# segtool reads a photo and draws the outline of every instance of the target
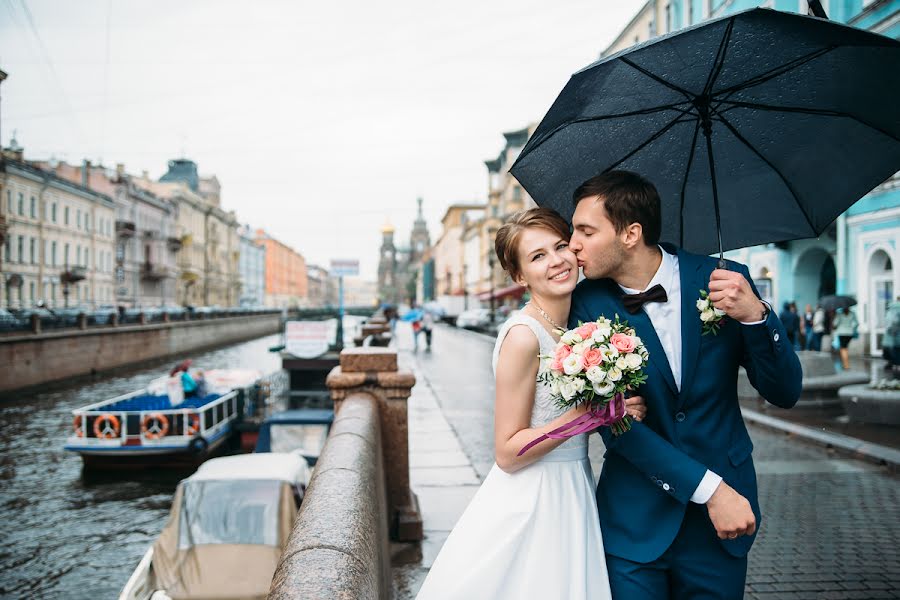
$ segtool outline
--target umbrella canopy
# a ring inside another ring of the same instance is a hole
[[[413,308],[399,318],[403,321],[417,321],[422,319],[423,315],[423,311],[418,308]]]
[[[631,170],[648,178],[656,185],[662,200],[662,239],[699,253],[818,236],[840,213],[900,168],[900,115],[896,95],[900,58],[900,41],[825,20],[766,9],[752,9],[670,34],[603,59],[573,75],[520,154],[511,171],[539,205],[555,209],[570,220],[574,209],[572,194],[578,185],[596,175],[615,169]]]
[[[818,303],[824,310],[836,310],[840,308],[848,308],[857,304],[857,302],[855,298],[849,296],[839,295],[830,295],[820,298]]]

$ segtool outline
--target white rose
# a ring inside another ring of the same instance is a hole
[[[612,367],[607,373],[607,377],[610,381],[615,382],[619,381],[622,377],[622,371],[616,367]]]
[[[583,354],[584,350],[589,346],[584,342],[580,342],[575,344],[572,346],[572,352],[578,354]]]
[[[578,343],[583,341],[583,338],[574,330],[570,330],[563,334],[560,341],[565,344],[570,346]]]
[[[643,362],[643,358],[639,354],[633,353],[626,356],[625,360],[627,368],[632,370],[640,368]]]
[[[620,370],[624,370],[627,369],[627,364],[626,357],[620,355],[616,360],[614,364],[616,368]]]
[[[553,395],[559,395],[560,391],[560,384],[561,382],[559,378],[554,377],[550,380],[549,385],[550,390]]]
[[[602,397],[610,396],[615,389],[615,385],[608,381],[604,383],[593,383],[593,389],[596,394]]]
[[[709,322],[715,319],[715,312],[711,309],[706,309],[701,312],[700,317],[702,322]]]
[[[613,346],[609,344],[600,347],[599,349],[604,362],[610,361],[615,359],[618,355],[618,350]]]
[[[725,316],[726,312],[717,308],[713,308],[716,317],[719,318]]]
[[[706,304],[706,300],[702,298],[701,298],[697,300],[696,304],[697,310],[702,312],[703,311],[707,308]]]
[[[582,372],[584,365],[582,355],[572,353],[562,361],[564,372],[568,375],[572,375]]]
[[[591,336],[592,341],[597,344],[604,344],[607,340],[607,336],[603,333],[608,330],[601,329],[594,330]]]
[[[576,378],[572,383],[577,393],[581,393],[585,390],[586,384],[585,380],[581,378]]]
[[[606,377],[606,373],[598,366],[593,366],[586,370],[586,375],[589,380],[593,383],[598,383],[603,381]]]
[[[571,400],[575,395],[577,393],[574,384],[572,380],[561,382],[559,388],[559,393],[567,400]]]

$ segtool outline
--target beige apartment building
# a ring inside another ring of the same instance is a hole
[[[467,238],[471,235],[471,228],[484,220],[485,204],[452,204],[447,210],[442,220],[442,233],[432,248],[431,253],[434,263],[435,297],[439,299],[443,297],[454,296],[466,297],[467,293],[468,268],[478,269],[476,264],[467,266],[465,252]]]
[[[135,184],[174,204],[176,229],[180,234],[180,247],[177,262],[178,276],[175,292],[176,301],[183,305],[229,307],[238,305],[241,291],[239,266],[240,248],[237,220],[234,211],[226,211],[220,207],[221,195],[219,183],[215,177],[201,178],[198,174],[196,164],[187,158],[169,161],[169,171],[158,181],[151,180],[145,175],[134,180]]]
[[[22,159],[22,151],[13,140],[10,150],[5,152],[0,173],[0,212],[6,228],[0,265],[0,306],[7,308],[29,308],[41,302],[52,308],[72,307],[91,308],[115,303],[113,282],[115,231],[115,204],[111,197],[60,177],[51,171],[27,164]]]

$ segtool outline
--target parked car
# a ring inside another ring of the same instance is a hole
[[[0,308],[0,331],[9,331],[23,328],[22,327],[22,321],[15,315],[8,310]]]
[[[491,322],[490,309],[478,308],[480,309],[467,310],[460,313],[456,320],[456,327],[468,329],[481,329],[489,326]]]

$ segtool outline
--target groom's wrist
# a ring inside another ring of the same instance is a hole
[[[692,495],[690,501],[697,504],[706,504],[711,498],[722,481],[722,477],[711,471],[707,470],[696,489]]]

